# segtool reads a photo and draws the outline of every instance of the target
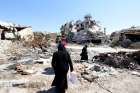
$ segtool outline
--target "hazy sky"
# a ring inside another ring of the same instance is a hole
[[[0,0],[0,20],[13,22],[21,24],[30,25],[32,26],[34,30],[38,30],[58,32],[61,25],[68,21],[82,19],[85,14],[91,14],[95,20],[100,21],[102,25],[102,27],[106,27],[108,32],[110,32],[119,29],[129,27],[133,25],[140,25],[140,0]]]

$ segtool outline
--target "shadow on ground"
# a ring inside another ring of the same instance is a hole
[[[36,92],[37,93],[56,93],[55,90],[55,88],[51,88],[47,90],[44,90]]]
[[[54,71],[52,67],[49,67],[45,68],[43,73],[41,74],[50,75],[54,75]]]

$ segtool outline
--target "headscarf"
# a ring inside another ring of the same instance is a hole
[[[61,43],[58,45],[58,51],[64,51],[65,49],[64,45]]]

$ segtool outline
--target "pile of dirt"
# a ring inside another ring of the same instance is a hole
[[[86,69],[81,73],[81,77],[89,82],[93,82],[98,79],[101,78],[103,78],[114,75],[114,76],[118,74],[118,71],[111,67],[101,65],[97,64],[94,64],[94,65]]]
[[[138,51],[131,54],[131,55],[134,60],[136,60],[139,65],[140,65],[140,51]]]
[[[100,62],[100,63],[104,64],[117,68],[122,68],[133,69],[137,69],[137,67],[139,63],[140,57],[139,58],[140,54],[140,51],[136,51],[138,52],[129,53],[125,52],[111,53],[102,53],[94,57],[94,58],[96,62]]]

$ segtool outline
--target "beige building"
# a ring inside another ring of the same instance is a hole
[[[33,34],[32,27],[28,26],[14,25],[16,24],[9,23],[3,22],[5,23],[0,23],[0,38],[4,40],[7,39],[5,40],[19,39],[24,39],[26,41],[33,40],[34,36]]]

